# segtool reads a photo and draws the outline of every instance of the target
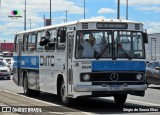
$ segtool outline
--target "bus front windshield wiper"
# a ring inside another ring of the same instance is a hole
[[[102,51],[96,58],[97,59],[101,58],[105,51],[106,51],[107,47],[109,47],[110,44],[108,42],[108,45],[107,43]]]
[[[121,51],[129,60],[133,59],[131,57],[123,47],[119,44],[118,43],[118,48],[121,48],[120,52]],[[117,49],[117,51],[118,51],[118,50]]]

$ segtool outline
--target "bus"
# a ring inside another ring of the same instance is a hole
[[[22,86],[24,90],[24,94],[28,96],[39,96],[41,92],[45,92],[49,93],[54,94],[60,97],[61,101],[64,105],[68,105],[74,99],[80,97],[97,97],[112,96],[114,99],[116,104],[125,104],[128,94],[138,96],[144,96],[147,88],[145,72],[146,68],[145,55],[145,49],[144,45],[148,42],[147,33],[143,28],[143,24],[141,23],[127,20],[115,19],[86,19],[82,20],[48,26],[16,33],[14,42],[15,44],[15,50],[13,54],[14,61],[13,70],[13,80],[18,86]],[[85,57],[82,55],[84,50],[85,50],[81,43],[82,39],[87,43],[90,34],[92,34],[95,39],[95,43],[94,45],[100,49],[98,53],[95,50],[93,57]]]

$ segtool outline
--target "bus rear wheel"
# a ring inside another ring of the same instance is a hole
[[[114,95],[114,99],[115,103],[119,105],[123,105],[125,102],[127,98],[127,94],[121,94],[119,95]]]
[[[40,91],[39,90],[35,90],[29,89],[28,84],[27,74],[26,76],[25,74],[24,79],[24,87],[23,85],[24,94],[27,96],[39,97],[40,95]]]
[[[60,94],[61,102],[65,105],[67,106],[71,104],[71,98],[67,97],[65,84],[63,80],[62,80],[60,88]]]
[[[28,84],[28,80],[26,74],[24,77],[24,83],[23,87],[24,93],[25,95],[30,96],[32,95],[32,91],[33,90],[29,89]]]

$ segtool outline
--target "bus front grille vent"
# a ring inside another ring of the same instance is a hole
[[[135,24],[135,30],[140,30],[140,24]]]
[[[88,23],[82,23],[82,29],[88,29]]]

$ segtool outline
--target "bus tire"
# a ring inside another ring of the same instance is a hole
[[[64,80],[62,80],[60,88],[60,96],[62,104],[66,105],[67,106],[71,104],[71,98],[67,97],[66,94],[65,89],[65,85]]]
[[[119,95],[114,95],[114,99],[115,103],[119,105],[123,105],[125,102],[127,98],[127,94],[121,94]]]
[[[32,94],[32,90],[30,88],[29,90],[28,83],[27,75],[25,73],[24,78],[24,83],[23,87],[24,93],[26,96],[31,96]]]

